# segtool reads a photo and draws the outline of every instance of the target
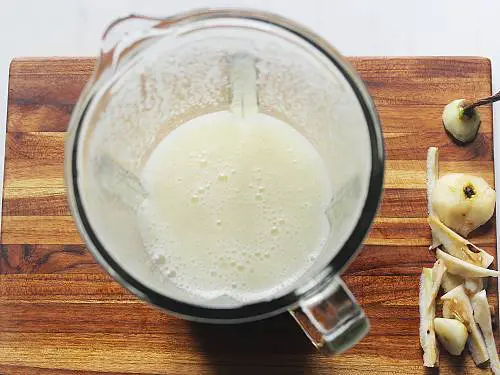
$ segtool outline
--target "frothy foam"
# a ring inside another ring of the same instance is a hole
[[[242,302],[267,299],[289,287],[314,263],[329,233],[329,225],[325,212],[331,197],[330,183],[322,160],[312,145],[290,125],[260,113],[243,120],[226,111],[195,118],[176,129],[160,142],[151,155],[141,175],[141,181],[148,195],[138,212],[141,234],[145,246],[155,264],[170,281],[179,287],[202,298],[210,299],[225,295]]]

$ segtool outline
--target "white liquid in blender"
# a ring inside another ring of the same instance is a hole
[[[310,142],[290,125],[264,114],[255,114],[242,118],[229,112],[219,112],[196,118],[180,126],[161,141],[153,151],[140,177],[147,197],[139,209],[140,232],[145,246],[158,268],[175,285],[199,297],[209,299],[225,295],[242,302],[270,299],[291,286],[310,268],[319,254],[329,234],[329,224],[325,213],[331,198],[330,182],[322,159]]]

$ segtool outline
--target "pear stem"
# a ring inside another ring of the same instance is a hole
[[[473,114],[473,109],[477,107],[492,103],[500,100],[500,91],[495,94],[491,96],[485,98],[479,99],[476,101],[466,105],[463,109],[463,113],[468,116],[471,117]]]

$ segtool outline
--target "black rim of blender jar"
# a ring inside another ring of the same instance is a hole
[[[367,196],[357,224],[344,244],[327,266],[330,270],[323,280],[334,274],[340,273],[353,260],[369,230],[376,213],[382,195],[384,167],[384,149],[380,122],[372,100],[365,86],[352,67],[324,40],[310,31],[280,16],[258,11],[228,10],[209,10],[196,13],[196,19],[225,18],[239,18],[271,24],[292,33],[313,46],[327,58],[343,75],[353,90],[363,111],[369,132],[372,164]],[[112,258],[98,238],[90,223],[83,207],[78,184],[78,170],[77,166],[78,142],[86,112],[93,99],[92,95],[86,102],[73,138],[70,169],[72,189],[68,189],[70,206],[80,231],[86,243],[96,259],[114,279],[141,299],[166,310],[171,313],[190,320],[223,323],[235,323],[262,319],[296,307],[299,300],[306,293],[314,293],[314,286],[300,296],[294,291],[276,299],[244,305],[233,308],[217,308],[201,306],[179,301],[156,292],[143,284],[127,272]]]

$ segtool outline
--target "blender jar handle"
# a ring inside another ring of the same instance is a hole
[[[312,295],[300,300],[298,309],[289,311],[312,342],[321,352],[327,355],[334,355],[339,354],[349,349],[362,339],[368,333],[369,327],[369,321],[351,293],[340,278],[336,276],[334,279],[319,289]]]

